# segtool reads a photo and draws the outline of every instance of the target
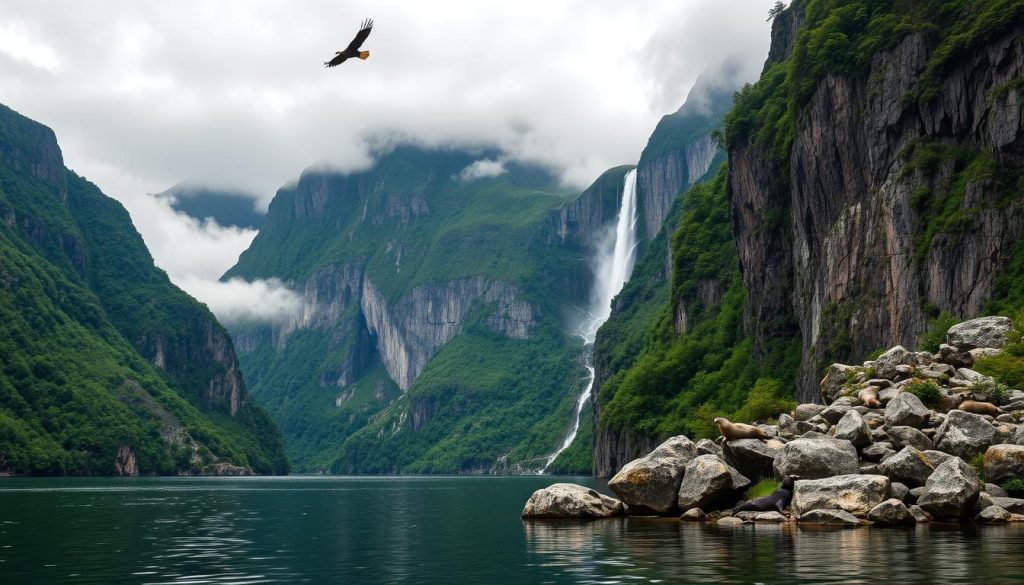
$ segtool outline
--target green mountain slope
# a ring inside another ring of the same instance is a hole
[[[229,337],[206,308],[178,289],[155,266],[124,208],[90,183],[65,169],[52,131],[0,105],[0,441],[0,471],[16,473],[73,474],[190,473],[280,473],[287,470],[277,431],[264,412],[249,402]]]

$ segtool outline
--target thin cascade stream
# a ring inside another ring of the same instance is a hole
[[[635,262],[637,210],[636,193],[636,169],[626,172],[620,206],[614,230],[606,230],[598,240],[592,263],[595,279],[589,308],[577,334],[585,341],[584,357],[588,378],[585,388],[576,401],[573,423],[558,449],[547,456],[541,474],[546,473],[551,464],[571,445],[577,435],[584,406],[590,400],[595,380],[595,369],[593,365],[593,346],[598,328],[610,317],[612,300],[621,290],[631,273]]]

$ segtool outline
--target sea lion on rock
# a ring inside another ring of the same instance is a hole
[[[784,480],[781,486],[769,495],[759,498],[740,503],[733,510],[733,515],[743,511],[768,511],[775,509],[781,514],[785,507],[789,505],[792,499],[795,480],[799,480],[799,476],[793,475],[789,475]]]
[[[995,405],[989,402],[985,402],[972,400],[963,400],[958,407],[961,410],[975,414],[988,415],[995,417],[1003,413],[1003,411]]]
[[[858,392],[857,398],[863,406],[874,409],[883,408],[878,396],[879,388],[875,386],[866,386]]]
[[[771,438],[766,432],[756,426],[740,423],[733,423],[722,417],[718,417],[713,421],[718,427],[722,437],[727,442],[731,440],[746,439],[762,439],[767,440]]]

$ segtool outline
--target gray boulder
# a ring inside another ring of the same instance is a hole
[[[948,344],[942,343],[939,348],[938,359],[942,362],[950,365],[955,368],[966,367],[972,367],[974,362],[973,358],[969,352],[962,352],[955,347]]]
[[[798,517],[798,523],[803,524],[829,526],[860,526],[862,523],[858,518],[851,514],[842,510],[826,509],[816,509],[808,512]]]
[[[748,478],[766,478],[772,476],[774,460],[784,445],[781,441],[775,440],[763,441],[755,439],[742,439],[731,441],[724,446],[723,460]]]
[[[835,437],[837,439],[850,441],[856,447],[864,447],[871,444],[871,430],[864,418],[857,412],[853,410],[849,410],[837,423]]]
[[[807,421],[818,415],[825,410],[826,406],[821,404],[805,403],[797,406],[793,413],[793,418],[797,421]]]
[[[786,522],[786,517],[782,514],[776,511],[759,512],[753,511],[744,511],[736,514],[737,517],[747,521],[751,521],[757,523],[777,523]]]
[[[715,442],[708,439],[702,439],[696,443],[696,456],[705,455],[716,455],[721,457],[723,454],[723,447]]]
[[[1005,489],[998,485],[994,483],[990,482],[986,482],[983,489],[987,493],[993,497],[1008,497],[1008,494]]]
[[[869,511],[880,503],[890,498],[890,481],[887,477],[879,475],[842,475],[818,480],[800,480],[796,482],[791,506],[794,512],[800,516],[809,511],[822,509],[841,510],[859,516],[865,516]]]
[[[920,429],[928,423],[931,412],[921,401],[917,396],[908,392],[904,392],[899,394],[886,405],[885,412],[886,426],[909,426]]]
[[[890,496],[901,501],[905,501],[906,500],[910,490],[908,486],[900,482],[890,482]]]
[[[935,469],[934,464],[920,451],[912,447],[905,447],[904,449],[879,464],[879,473],[888,476],[891,480],[900,482],[913,487],[924,485]]]
[[[731,516],[728,516],[720,518],[716,521],[717,526],[730,527],[737,527],[747,523],[742,519],[737,517]]]
[[[993,378],[971,369],[963,368],[959,368],[957,371],[957,378],[964,380],[970,384],[974,385],[977,384],[981,384],[986,385],[995,383],[994,382]]]
[[[993,482],[999,484],[1012,479],[1024,479],[1024,445],[993,445],[987,449],[984,458],[984,473],[987,482]]]
[[[992,505],[985,508],[975,516],[975,521],[982,523],[1004,523],[1009,521],[1011,517],[1011,513],[997,505]]]
[[[838,422],[845,414],[853,409],[850,399],[845,397],[842,397],[838,399],[830,406],[820,413],[820,415],[828,424],[833,425],[838,423]]]
[[[694,522],[706,520],[706,515],[701,509],[697,508],[692,508],[684,512],[680,517],[680,521],[690,521]]]
[[[891,456],[896,453],[891,443],[885,442],[879,442],[871,444],[860,451],[861,457],[870,462],[876,463],[881,461],[885,458]]]
[[[664,514],[672,511],[675,506],[680,485],[686,465],[696,456],[696,445],[685,436],[680,435],[667,440],[649,454],[627,464],[609,481],[608,486],[627,505],[630,514]]]
[[[621,515],[624,507],[620,501],[580,485],[568,483],[557,483],[548,487],[535,491],[527,501],[522,514],[522,518],[597,518]]]
[[[912,505],[909,510],[911,514],[914,518],[917,523],[927,523],[933,520],[932,516],[927,512],[917,505]]]
[[[933,517],[941,519],[957,519],[969,517],[980,492],[980,482],[976,471],[961,459],[956,458],[939,465],[927,480],[924,491],[918,501],[918,505]]]
[[[885,426],[885,432],[887,437],[891,440],[895,447],[900,448],[910,446],[922,451],[933,449],[934,445],[932,440],[919,429],[909,426]]]
[[[957,458],[957,456],[946,453],[942,451],[932,450],[925,450],[924,454],[932,463],[936,468],[950,459]]]
[[[1013,326],[1010,318],[999,316],[991,316],[972,319],[953,326],[947,332],[947,343],[961,351],[966,351],[976,348],[1002,348],[1006,345],[1007,335]]]
[[[781,481],[785,476],[794,475],[807,479],[818,479],[832,476],[859,473],[859,464],[856,448],[848,441],[839,440],[828,437],[811,439],[807,438],[796,439],[786,444],[780,451],[773,464],[774,476]]]
[[[715,455],[701,455],[688,462],[677,496],[677,506],[681,509],[712,507],[719,504],[731,504],[752,482]]]
[[[877,377],[888,379],[896,379],[898,372],[897,367],[903,365],[916,365],[917,361],[917,355],[907,350],[903,347],[898,345],[885,352],[874,361],[874,370]]]
[[[915,520],[907,506],[900,500],[895,498],[891,498],[880,503],[869,511],[867,516],[868,520],[878,524],[893,525],[914,524]]]
[[[935,440],[935,444],[938,450],[953,454],[965,460],[969,460],[980,453],[984,453],[992,443],[996,433],[995,429],[983,416],[959,410],[953,410],[948,413],[946,418],[937,430]]]
[[[993,497],[994,504],[1003,508],[1012,513],[1019,514],[1024,514],[1024,499],[1008,497]]]

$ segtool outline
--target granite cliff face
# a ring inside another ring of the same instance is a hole
[[[1024,73],[1024,28],[1017,24],[953,64],[938,79],[925,77],[936,46],[922,33],[909,34],[894,47],[874,54],[866,76],[827,76],[818,82],[807,103],[797,109],[788,165],[780,168],[753,140],[730,144],[729,190],[742,274],[749,294],[748,323],[756,338],[755,352],[773,337],[801,334],[805,353],[796,398],[813,401],[823,363],[853,359],[879,347],[901,344],[912,347],[939,309],[964,318],[980,314],[994,293],[993,286],[1024,229],[1020,186],[1005,181],[1024,161],[1020,78]],[[792,9],[776,22],[771,59],[787,59],[799,20]],[[916,88],[928,81],[936,90],[914,100]]]

